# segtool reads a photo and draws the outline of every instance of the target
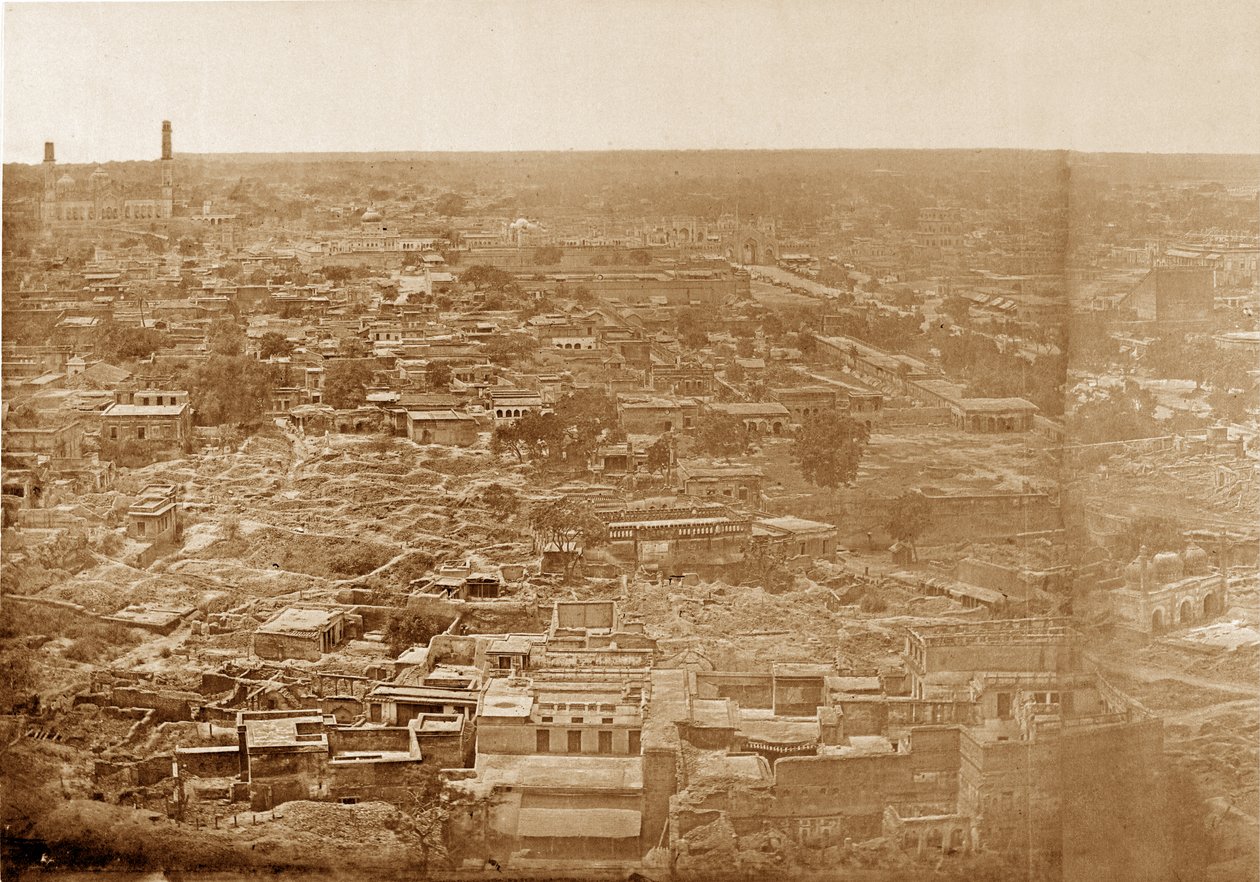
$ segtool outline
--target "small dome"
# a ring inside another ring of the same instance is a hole
[[[1190,575],[1204,575],[1210,571],[1210,558],[1207,552],[1196,544],[1190,543],[1183,554],[1186,570]]]
[[[93,172],[90,179],[106,179],[110,176],[103,167],[98,166]]]
[[[76,183],[74,178],[67,172],[60,177],[57,182],[57,186],[64,187],[73,187]]]
[[[370,208],[361,216],[361,221],[366,223],[371,222],[378,222],[383,220],[383,215],[376,208]]]
[[[1143,574],[1146,568],[1146,562],[1141,558],[1136,558],[1125,567],[1125,582],[1127,586],[1133,587],[1137,587],[1141,585]]]
[[[1161,583],[1176,582],[1184,577],[1185,565],[1180,555],[1171,551],[1165,551],[1155,555],[1152,562],[1156,577]]]

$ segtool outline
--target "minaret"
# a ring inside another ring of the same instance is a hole
[[[44,149],[43,169],[44,181],[44,202],[51,202],[55,200],[55,186],[56,182],[55,165],[55,155],[54,142],[45,142]]]
[[[170,121],[162,121],[161,171],[161,184],[162,216],[168,218],[173,215],[173,168],[172,145],[172,129]]]

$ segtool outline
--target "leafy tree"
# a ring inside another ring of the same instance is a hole
[[[481,264],[475,264],[462,271],[459,276],[460,281],[477,289],[484,289],[500,291],[519,291],[515,276],[511,273],[492,266]]]
[[[551,549],[565,554],[565,580],[570,579],[582,552],[607,542],[607,527],[598,516],[591,502],[583,499],[564,498],[559,500],[535,503],[530,510],[529,523],[537,541],[544,550]]]
[[[256,268],[247,276],[246,280],[249,284],[256,285],[265,285],[269,279],[267,272],[260,268]]]
[[[673,462],[673,449],[671,436],[667,433],[658,438],[647,450],[646,461],[646,467],[649,472],[656,475],[666,473],[666,481],[670,480]]]
[[[448,363],[439,361],[432,361],[426,366],[425,375],[428,386],[433,389],[449,389],[453,377],[451,368]]]
[[[336,409],[346,409],[359,406],[364,402],[367,388],[372,382],[374,374],[373,364],[370,360],[356,359],[339,359],[331,361],[326,368],[323,397],[324,402]]]
[[[596,299],[595,295],[587,285],[577,285],[571,293],[571,297],[578,303],[584,305],[589,305],[594,303]]]
[[[267,332],[260,338],[259,349],[260,358],[267,359],[278,356],[286,357],[292,354],[296,345],[284,335],[277,332]]]
[[[335,284],[343,284],[353,278],[355,273],[351,267],[338,265],[327,265],[322,268],[321,272],[326,280]]]
[[[520,504],[520,498],[516,491],[511,488],[496,482],[488,485],[480,492],[477,498],[478,503],[487,508],[497,520],[503,521],[509,518],[519,510]]]
[[[805,479],[818,486],[833,490],[851,484],[856,477],[865,446],[869,440],[869,430],[865,424],[840,413],[825,411],[806,425],[798,434],[793,446],[792,454]]]
[[[554,414],[543,414],[531,411],[509,423],[501,424],[495,428],[491,441],[492,453],[512,452],[519,463],[527,454],[531,460],[539,461],[557,454],[563,446],[564,431],[561,423]]]
[[[567,395],[556,404],[554,414],[563,434],[560,450],[551,452],[554,456],[557,451],[565,461],[571,463],[584,463],[600,442],[623,439],[625,434],[621,430],[615,401],[605,393],[596,389],[581,389]]]
[[[94,344],[96,351],[105,361],[114,362],[146,358],[159,349],[167,347],[168,343],[166,334],[154,328],[126,326],[109,320],[98,327],[94,335]]]
[[[434,204],[434,209],[437,214],[444,217],[458,216],[464,214],[466,206],[466,198],[459,194],[451,192],[440,195]]]
[[[966,298],[959,295],[950,295],[941,302],[941,310],[946,313],[956,325],[965,326],[970,322],[970,301]]]
[[[368,341],[360,337],[346,337],[339,341],[339,352],[343,358],[352,359],[362,359],[370,357],[372,353],[372,346]]]
[[[917,561],[917,540],[931,525],[931,513],[929,503],[921,491],[907,491],[894,499],[890,510],[887,528],[889,533],[895,541],[904,542],[910,545],[913,559]]]
[[[538,265],[543,266],[551,266],[560,263],[563,256],[563,249],[556,246],[542,246],[535,249],[533,255],[533,262]]]
[[[278,376],[275,367],[246,356],[214,353],[204,362],[193,368],[188,377],[190,401],[200,422],[210,425],[250,423],[256,421],[267,410]]]
[[[676,330],[678,338],[687,346],[691,348],[700,348],[707,344],[708,340],[707,329],[709,325],[709,318],[705,311],[697,307],[687,307],[679,310],[676,316]]]
[[[389,613],[384,631],[384,638],[391,655],[396,656],[415,646],[427,646],[432,637],[443,632],[447,626],[445,620],[438,616],[415,609],[403,608]]]
[[[745,454],[750,449],[751,440],[744,422],[736,416],[719,412],[710,412],[702,416],[697,422],[695,433],[695,442],[698,449],[707,455],[728,460],[733,456]]]
[[[502,366],[510,365],[527,357],[537,350],[537,340],[527,334],[503,334],[494,336],[484,347],[483,352],[487,359],[494,364]]]
[[[639,265],[644,266],[651,263],[651,254],[645,249],[634,249],[629,252],[627,256],[627,263],[631,265]]]
[[[244,350],[246,337],[244,331],[238,323],[229,319],[220,319],[213,322],[207,330],[206,337],[208,347],[211,353],[228,356],[239,356]]]

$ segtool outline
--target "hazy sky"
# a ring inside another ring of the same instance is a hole
[[[161,119],[173,120],[175,152],[567,149],[751,147],[1020,147],[1152,151],[1260,151],[1260,2],[1256,0],[1088,0],[922,0],[541,0],[362,1],[356,2],[73,3],[6,4],[4,28],[4,159],[37,162],[45,140],[56,141],[59,161],[157,158]]]

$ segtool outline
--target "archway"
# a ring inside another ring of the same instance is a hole
[[[1164,631],[1165,627],[1165,620],[1163,610],[1157,609],[1152,613],[1151,622],[1151,629],[1152,633],[1160,633]]]
[[[1215,617],[1221,613],[1221,602],[1218,596],[1214,593],[1209,593],[1204,597],[1203,604],[1203,613],[1205,618]]]
[[[1194,605],[1192,599],[1186,598],[1180,605],[1178,611],[1178,620],[1179,624],[1186,625],[1192,623],[1194,619]]]
[[[781,422],[775,421],[772,426],[772,433],[777,436],[782,433],[782,426]]]
[[[742,263],[749,265],[754,265],[758,263],[757,257],[758,253],[757,243],[751,239],[744,242],[742,249]]]

